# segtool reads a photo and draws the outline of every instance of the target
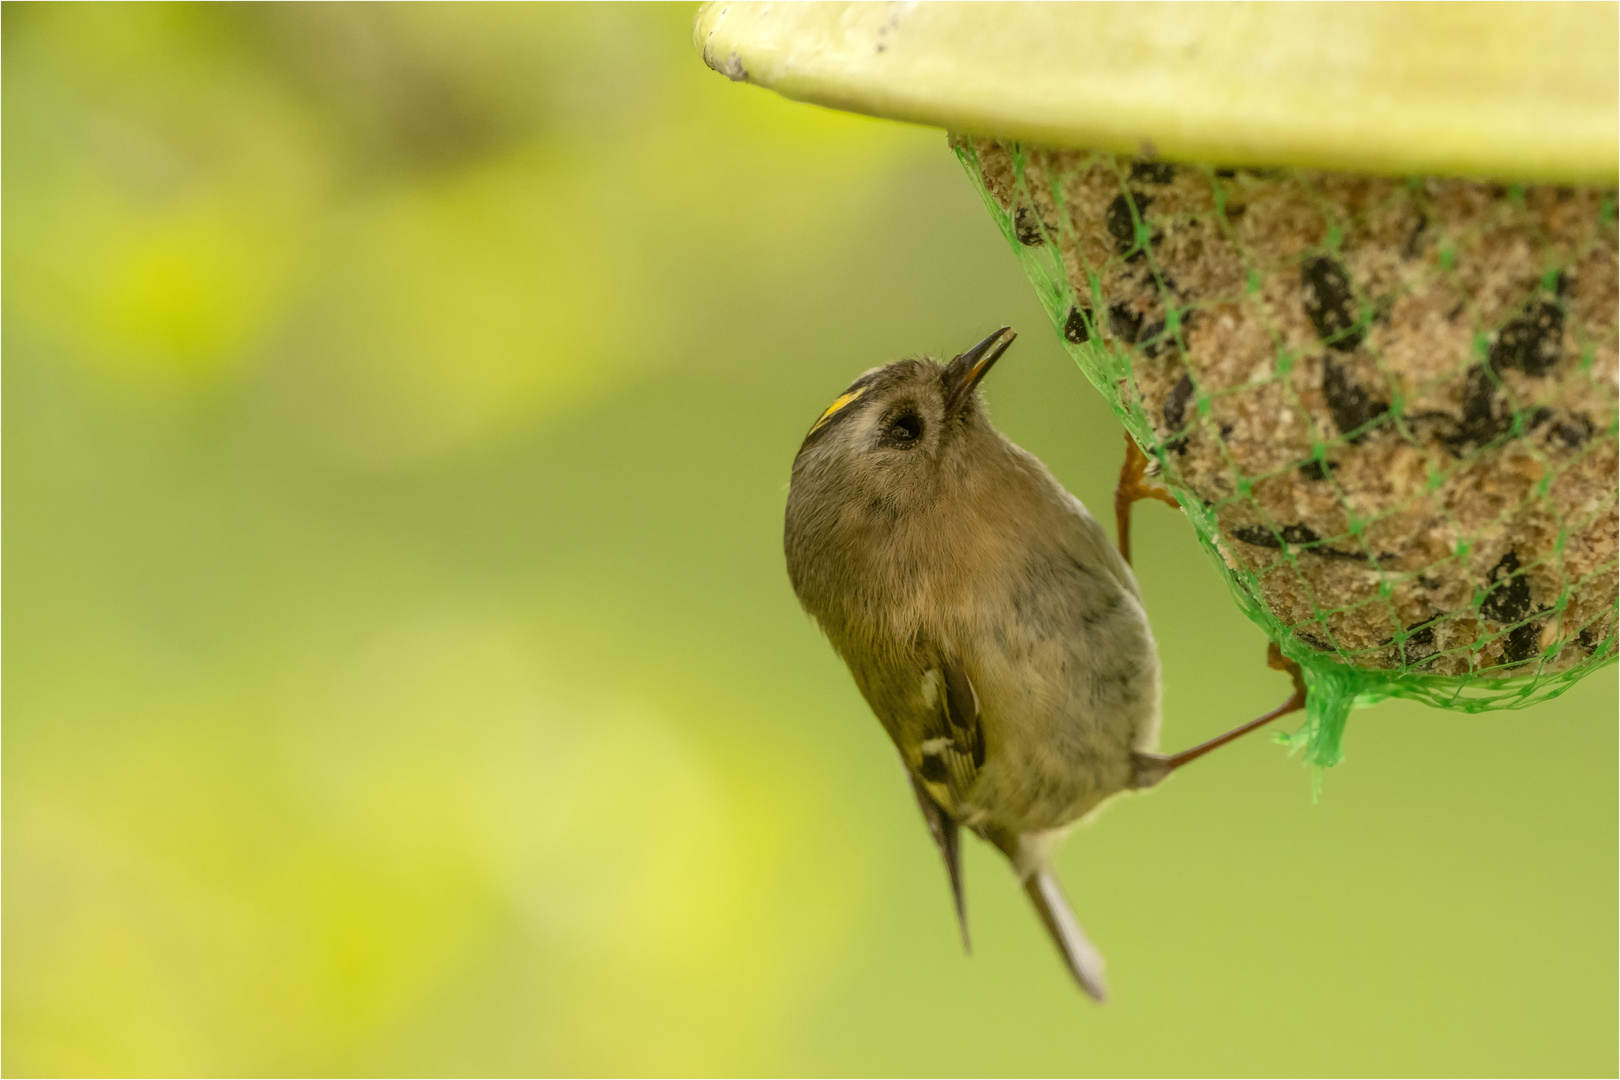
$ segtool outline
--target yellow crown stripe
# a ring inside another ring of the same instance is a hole
[[[863,386],[852,390],[840,396],[824,411],[810,430],[811,434],[823,427],[838,413],[865,393],[867,388]]]

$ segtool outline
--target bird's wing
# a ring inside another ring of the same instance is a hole
[[[909,769],[915,795],[946,865],[965,948],[969,942],[961,873],[958,819],[986,756],[977,694],[969,676],[959,663],[942,658],[924,673],[924,700],[928,703],[915,734],[915,756],[902,754],[917,763]]]
[[[968,675],[958,662],[943,659],[924,677],[936,681],[936,707],[924,716],[918,750],[920,757],[917,774],[938,803],[949,812],[959,816],[985,759],[985,745],[978,696]]]
[[[920,779],[908,770],[915,795],[929,829],[945,863],[965,949],[971,949],[962,880],[958,824],[934,799]]]

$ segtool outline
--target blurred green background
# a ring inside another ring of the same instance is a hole
[[[4,1072],[18,1074],[534,1073],[1047,1074],[1607,1074],[1617,1070],[1617,699],[1612,669],[1535,711],[1470,717],[1396,703],[1358,714],[1318,805],[1299,761],[1253,737],[1076,833],[1059,858],[1078,911],[1109,960],[1115,1000],[1097,1009],[1075,992],[1001,860],[975,841],[966,855],[976,955],[959,949],[943,874],[886,738],[788,587],[779,548],[789,462],[808,424],[857,371],[907,353],[951,354],[1006,321],[1024,334],[986,387],[996,420],[1091,505],[1106,509],[1121,446],[1117,425],[1067,357],[941,134],[797,105],[706,71],[689,44],[690,6],[4,6]],[[1150,504],[1139,511],[1138,565],[1165,659],[1165,747],[1180,748],[1276,704],[1288,690],[1180,518]]]

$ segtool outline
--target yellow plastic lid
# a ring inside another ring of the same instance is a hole
[[[1435,174],[1568,183],[1613,184],[1620,166],[1620,5],[1613,3],[772,3],[727,1],[704,4],[694,27],[695,43],[715,70],[799,100],[861,113],[1051,146],[1100,149],[1227,165],[1297,166],[1383,174]]]

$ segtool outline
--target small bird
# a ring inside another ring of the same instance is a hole
[[[785,518],[784,552],[793,589],[849,668],[861,693],[893,741],[947,870],[963,938],[969,944],[960,865],[959,828],[973,830],[1007,856],[1078,985],[1099,1002],[1105,998],[1102,958],[1083,932],[1051,870],[1050,853],[1069,827],[1120,792],[1152,786],[1183,763],[1287,710],[1277,711],[1173,759],[1155,753],[1160,729],[1160,672],[1156,645],[1133,571],[1089,512],[1039,461],[993,428],[979,400],[977,386],[1017,335],[1005,326],[947,363],[911,358],[865,372],[816,419],[795,458]],[[1131,499],[1146,494],[1174,501],[1141,486],[1140,459],[1122,482],[1123,520]]]

